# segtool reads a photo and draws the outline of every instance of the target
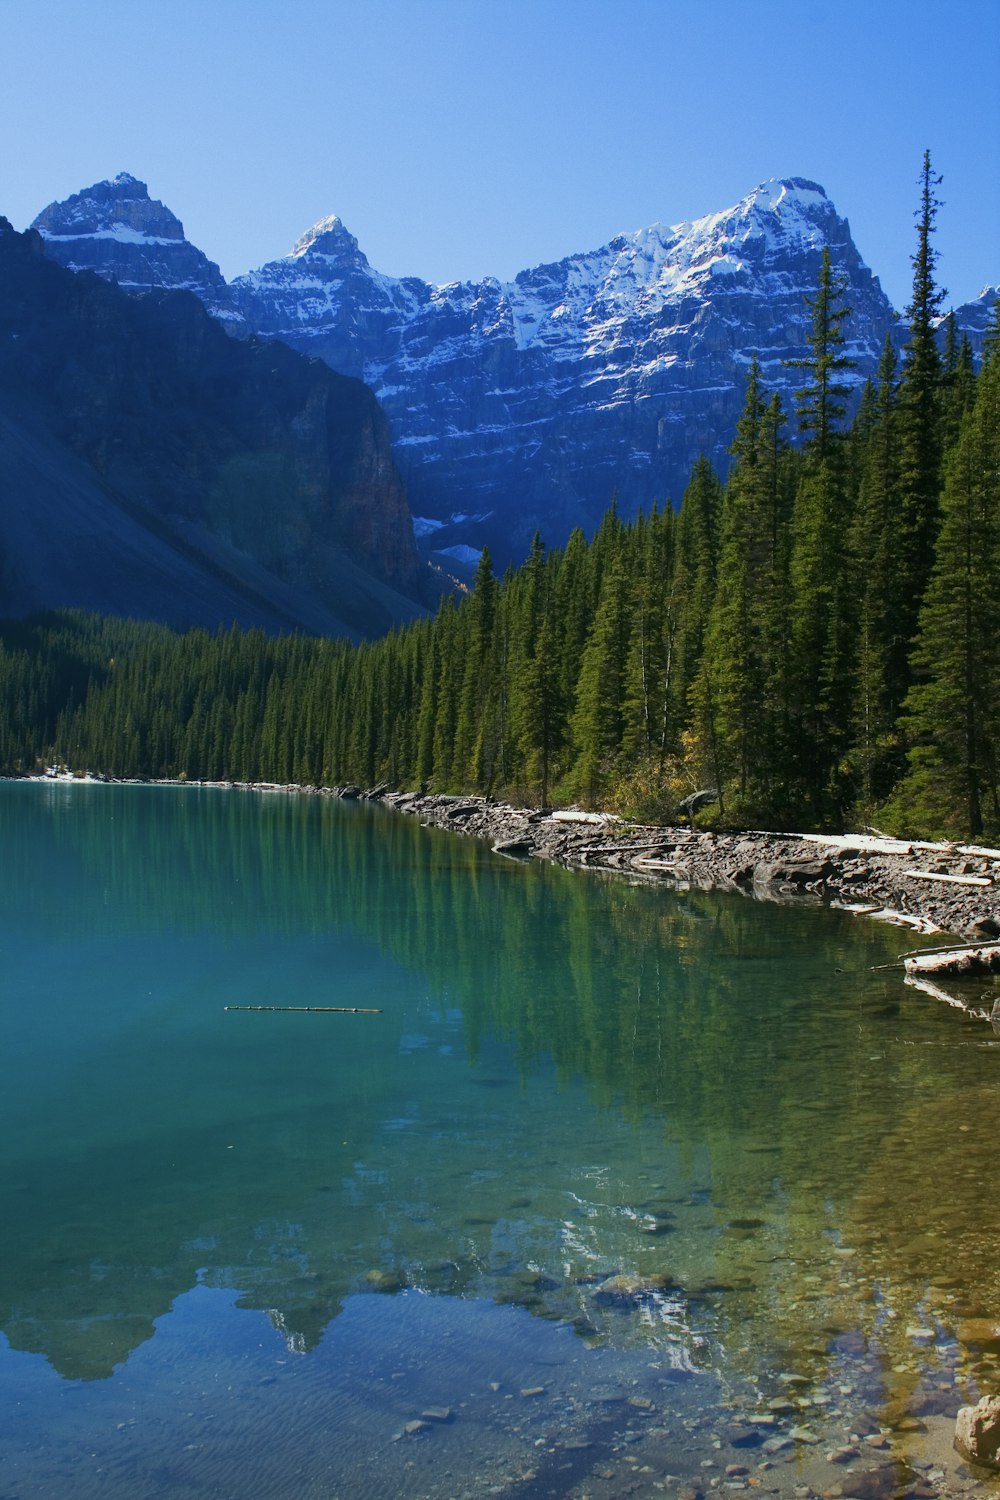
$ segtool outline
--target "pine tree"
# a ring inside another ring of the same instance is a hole
[[[958,338],[954,315],[950,312],[945,322],[946,336],[942,368],[942,452],[946,455],[957,441],[963,418],[975,399],[975,380],[973,351],[967,335]]]
[[[556,561],[556,574],[553,581],[556,617],[559,623],[558,696],[565,705],[573,705],[584,647],[593,618],[596,599],[592,550],[582,530],[576,527],[568,539],[564,553]]]
[[[902,747],[896,724],[907,688],[909,669],[909,640],[900,633],[900,516],[897,363],[891,337],[887,334],[873,390],[870,427],[863,457],[856,518],[851,547],[855,586],[860,602],[857,631],[856,682],[852,760],[859,808],[866,813],[887,795],[902,767]]]
[[[851,386],[839,377],[856,367],[857,362],[843,352],[845,340],[843,325],[854,309],[842,302],[849,282],[845,273],[832,271],[829,247],[824,247],[816,296],[804,298],[811,315],[808,342],[811,351],[807,357],[789,362],[790,366],[809,372],[811,379],[796,394],[799,429],[809,436],[809,444],[818,463],[824,463],[831,457],[834,432],[845,415]]]
[[[485,746],[484,741],[484,719],[492,709],[497,689],[493,657],[497,616],[497,585],[488,548],[484,548],[477,567],[473,590],[462,606],[460,612],[465,632],[462,648],[464,662],[455,728],[452,776],[459,786],[483,788]]]
[[[913,741],[909,774],[895,803],[897,817],[941,833],[978,837],[988,828],[992,834],[1000,829],[1000,346],[993,344],[980,375],[974,405],[963,422],[958,442],[948,461],[942,501],[942,519],[932,577],[920,617],[914,664],[919,675],[907,701],[907,727]]]
[[[700,665],[707,623],[715,588],[716,562],[723,491],[718,476],[704,454],[696,461],[682,499],[676,530],[675,560],[671,598],[674,613],[673,650],[677,701],[686,708]]]
[[[629,642],[629,626],[627,600],[627,577],[623,560],[619,555],[605,571],[600,597],[581,663],[572,728],[576,759],[573,775],[581,796],[590,806],[598,803],[609,778],[620,747],[623,727],[623,682]]]
[[[749,374],[745,401],[732,449],[734,464],[725,493],[716,589],[708,624],[700,671],[693,694],[703,746],[713,765],[723,811],[729,815],[770,810],[781,771],[779,766],[786,709],[787,515],[780,478],[780,405],[776,397],[766,406],[759,381],[759,369],[755,358]]]
[[[844,341],[842,322],[850,310],[841,305],[846,279],[831,272],[829,253],[824,250],[817,296],[806,300],[812,314],[809,342],[810,355],[797,364],[811,372],[812,378],[798,394],[799,426],[811,436],[805,446],[794,504],[790,613],[792,645],[792,705],[797,723],[797,775],[799,791],[814,818],[826,818],[835,810],[840,795],[837,766],[849,736],[852,605],[848,573],[848,540],[851,523],[851,499],[846,480],[845,445],[838,425],[844,414],[849,387],[840,377],[856,366],[856,361],[841,352]]]
[[[413,778],[414,784],[419,787],[429,784],[434,771],[434,746],[435,726],[441,689],[442,648],[440,622],[445,605],[442,598],[437,619],[427,632],[417,710]]]
[[[676,626],[673,593],[674,511],[669,507],[660,512],[655,506],[647,524],[640,514],[636,528],[632,599],[632,628],[625,678],[623,750],[638,761],[653,759],[661,771],[668,749],[673,750],[683,722],[675,688],[673,644]]]
[[[521,571],[518,619],[514,628],[514,658],[511,668],[511,719],[518,757],[525,780],[537,793],[541,807],[547,804],[554,761],[562,742],[563,707],[559,681],[559,659],[554,621],[552,574],[539,533],[535,533],[529,558]]]
[[[901,523],[899,565],[904,586],[900,602],[899,630],[904,639],[913,640],[919,610],[930,574],[938,525],[942,450],[942,364],[937,335],[937,325],[946,292],[935,283],[936,252],[931,241],[940,204],[935,192],[943,179],[933,172],[929,152],[925,150],[920,180],[921,196],[918,211],[918,245],[912,261],[914,271],[912,297],[906,311],[911,331],[905,347],[900,393],[900,483]]]
[[[458,701],[463,679],[463,652],[459,634],[461,617],[450,594],[443,598],[435,624],[435,639],[439,656],[439,683],[436,699],[433,732],[432,778],[435,789],[446,790],[455,785],[454,758]]]

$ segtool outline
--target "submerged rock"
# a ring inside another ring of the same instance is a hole
[[[407,1278],[403,1271],[385,1271],[378,1269],[372,1269],[367,1274],[365,1280],[369,1289],[381,1293],[395,1293],[407,1288]]]
[[[896,1465],[889,1463],[873,1469],[866,1469],[853,1473],[847,1474],[841,1482],[841,1492],[846,1500],[885,1500],[896,1490],[898,1479]]]
[[[1000,1353],[1000,1322],[992,1318],[980,1317],[966,1318],[958,1325],[957,1332],[958,1341],[967,1347],[982,1353]]]
[[[674,1284],[672,1278],[664,1273],[646,1277],[629,1274],[621,1274],[607,1278],[592,1292],[593,1300],[604,1306],[631,1307],[662,1293]]]
[[[957,1416],[954,1443],[955,1448],[965,1459],[1000,1473],[1000,1396],[985,1396],[974,1406],[961,1408]]]

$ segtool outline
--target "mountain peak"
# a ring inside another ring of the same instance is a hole
[[[359,257],[366,260],[360,252],[357,239],[346,228],[339,216],[332,214],[319,220],[303,234],[293,247],[289,258],[301,258],[308,254],[316,254],[335,259]]]
[[[825,189],[819,183],[800,177],[788,177],[790,178],[770,179],[759,186],[758,191],[779,188],[779,201],[782,197],[791,196],[812,203],[818,200],[829,202]]]
[[[153,287],[187,288],[202,297],[219,317],[229,317],[225,283],[219,268],[186,240],[182,223],[162,202],[150,198],[146,183],[123,171],[112,179],[102,180],[60,202],[53,202],[35,218],[31,227],[41,236],[48,257],[74,270],[92,270],[131,291],[146,291]]]
[[[78,239],[86,237],[137,238],[160,241],[184,241],[183,223],[161,202],[150,199],[146,184],[124,171],[111,180],[102,180],[60,202],[49,204],[31,224],[47,239]]]
[[[765,179],[733,208],[698,221],[690,228],[712,236],[720,234],[747,248],[755,241],[762,243],[764,254],[787,253],[794,247],[811,251],[831,242],[846,246],[850,239],[849,228],[820,184],[801,176]]]
[[[799,217],[813,219],[817,216],[836,215],[836,211],[822,186],[808,179],[797,177],[769,179],[759,184],[737,207],[751,213],[776,216],[783,220]]]

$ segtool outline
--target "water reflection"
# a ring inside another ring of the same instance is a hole
[[[319,800],[163,789],[0,786],[7,1068],[0,1117],[0,1208],[5,1226],[0,1321],[13,1349],[42,1353],[68,1379],[107,1377],[193,1286],[240,1289],[238,1306],[267,1311],[287,1350],[313,1350],[355,1294],[403,1288],[506,1305],[567,1324],[579,1345],[648,1350],[663,1371],[713,1370],[762,1402],[780,1401],[787,1374],[799,1381],[793,1403],[814,1422],[845,1401],[920,1420],[996,1379],[996,1355],[955,1341],[965,1324],[1000,1309],[995,1255],[1000,1209],[989,1191],[998,1056],[990,1030],[905,988],[898,975],[870,973],[902,946],[898,933],[822,910],[757,905],[738,897],[671,893],[556,868],[519,865],[398,816]],[[227,1002],[380,1005],[379,1018],[224,1013]]]

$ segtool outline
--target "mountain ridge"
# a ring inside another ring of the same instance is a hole
[[[655,224],[514,276],[434,285],[415,278],[387,276],[372,267],[353,234],[335,214],[321,219],[301,236],[289,254],[232,280],[224,289],[195,290],[231,332],[283,342],[371,385],[389,417],[393,446],[425,549],[472,559],[485,541],[504,562],[524,556],[535,528],[558,544],[576,524],[592,530],[616,491],[623,514],[679,497],[695,459],[705,453],[724,474],[751,355],[757,355],[765,385],[780,392],[789,409],[799,377],[788,364],[807,353],[808,313],[804,299],[814,292],[824,247],[848,287],[847,353],[856,359],[855,390],[875,371],[886,332],[902,342],[903,325],[824,189],[806,177],[771,178],[729,208],[670,226]],[[67,264],[74,253],[70,239],[50,237],[55,204],[45,210],[49,252]],[[968,321],[973,336],[981,339],[987,315],[973,304]],[[116,275],[111,255],[99,267],[102,275]]]

